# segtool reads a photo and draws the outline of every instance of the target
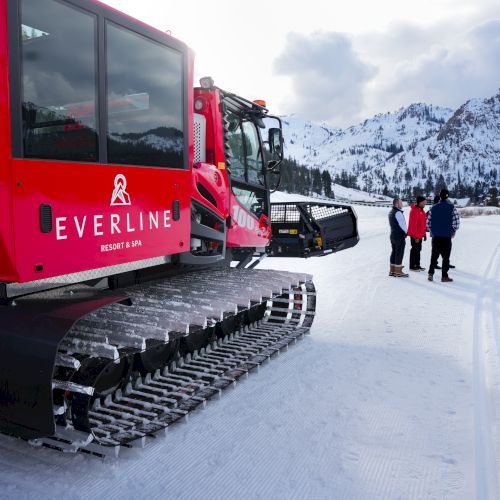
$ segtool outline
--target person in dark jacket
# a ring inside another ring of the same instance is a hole
[[[441,201],[439,194],[436,194],[433,201],[433,206]],[[436,264],[435,269],[437,269],[441,270],[442,268],[440,265]],[[449,266],[450,269],[453,268],[457,267],[455,266],[450,263]],[[448,200],[447,200],[448,202],[450,201]]]
[[[403,267],[402,263],[404,254],[405,245],[405,241],[407,234],[407,229],[402,207],[402,200],[396,197],[393,201],[393,207],[389,213],[389,223],[391,231],[390,236],[392,251],[390,258],[390,271],[389,276],[400,277],[408,277],[409,275],[403,272]]]
[[[422,242],[426,237],[426,215],[423,208],[426,206],[427,202],[426,198],[422,196],[418,196],[415,204],[411,205],[408,227],[408,236],[410,236],[411,245],[410,260],[410,270],[415,271],[423,271],[426,269],[420,266],[420,255],[422,247]]]
[[[430,210],[427,217],[427,227],[432,238],[432,253],[428,277],[429,281],[433,281],[434,271],[437,265],[439,254],[443,258],[441,282],[450,282],[454,281],[448,275],[449,265],[449,261],[451,250],[451,240],[454,236],[460,225],[460,221],[458,213],[454,205],[448,202],[449,193],[447,189],[442,189],[440,193],[440,202],[434,205]]]

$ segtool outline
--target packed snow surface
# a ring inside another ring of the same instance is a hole
[[[201,410],[190,415],[189,422],[172,426],[166,438],[151,439],[145,449],[126,450],[117,461],[104,462],[81,455],[67,455],[44,449],[34,449],[22,441],[0,435],[0,499],[37,499],[249,499],[473,499],[500,498],[497,476],[500,438],[497,427],[500,416],[500,215],[464,219],[453,243],[454,283],[428,282],[425,273],[412,273],[409,279],[388,277],[389,249],[387,208],[356,207],[361,241],[355,248],[328,257],[308,259],[266,259],[264,267],[314,273],[318,296],[317,315],[309,336],[269,363]],[[430,243],[424,243],[422,264],[428,267]]]
[[[373,194],[368,193],[368,192],[345,187],[339,184],[332,183],[332,190],[334,193],[336,200],[354,202],[368,202],[377,203],[392,202],[392,198],[383,195]]]

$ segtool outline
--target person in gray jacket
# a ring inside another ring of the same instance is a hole
[[[390,258],[390,269],[389,276],[400,277],[408,277],[409,275],[403,272],[403,267],[402,263],[405,249],[405,240],[407,236],[407,227],[402,208],[402,200],[396,197],[393,201],[393,208],[389,213],[390,237],[392,252]]]

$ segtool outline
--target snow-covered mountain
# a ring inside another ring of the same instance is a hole
[[[464,195],[466,185],[471,189],[478,180],[485,187],[496,180],[500,164],[500,93],[488,99],[471,99],[457,110],[418,103],[396,111],[377,115],[358,125],[342,129],[312,123],[294,115],[283,117],[286,154],[302,164],[329,170],[333,178],[341,175],[342,171],[356,176],[358,185],[366,191],[411,193],[416,186],[430,193],[440,184],[444,184]]]
[[[115,141],[124,144],[129,144],[133,147],[136,147],[140,144],[150,148],[153,150],[167,153],[168,152],[172,152],[178,154],[182,153],[184,146],[184,139],[181,131],[172,127],[161,126],[142,133],[111,133],[110,138]]]

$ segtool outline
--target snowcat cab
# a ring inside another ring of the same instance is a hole
[[[94,0],[0,0],[0,233],[0,431],[55,449],[105,455],[144,440],[165,428],[308,331],[314,317],[315,294],[310,275],[244,268],[255,254],[263,257],[272,235],[269,175],[277,171],[283,152],[280,126],[270,131],[266,148],[259,132],[266,108],[206,84],[193,92],[193,54],[184,43]]]
[[[280,118],[269,114],[264,100],[251,101],[218,88],[210,77],[200,79],[201,86],[195,89],[194,101],[195,117],[195,169],[200,168],[204,162],[215,165],[229,186],[227,251],[229,259],[237,261],[240,267],[257,265],[263,257],[300,257],[321,256],[352,247],[359,241],[356,215],[350,206],[324,202],[305,202],[271,203],[269,194],[280,186],[280,168],[284,153],[283,148],[282,124]],[[264,129],[268,136],[262,137]],[[274,122],[271,127],[265,125]],[[209,201],[212,196],[205,196]]]
[[[195,149],[194,168],[196,169],[205,162],[216,165],[220,174],[230,187],[227,192],[227,247],[228,259],[239,262],[238,266],[242,267],[248,264],[254,255],[263,256],[271,236],[270,205],[270,184],[283,156],[281,122],[279,118],[269,115],[263,101],[250,101],[214,86],[211,77],[201,78],[201,86],[194,91],[195,127]],[[271,141],[264,141],[261,132],[265,127],[264,120],[276,120],[278,126],[268,130]]]

